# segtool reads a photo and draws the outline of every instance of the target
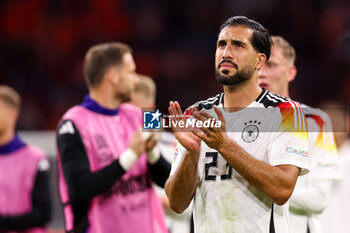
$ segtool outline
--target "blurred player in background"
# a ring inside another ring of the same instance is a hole
[[[138,74],[139,80],[135,86],[131,99],[130,103],[141,108],[151,111],[155,111],[156,103],[156,86],[154,82],[150,77],[143,75]],[[179,214],[176,213],[170,208],[168,199],[163,189],[156,186],[157,194],[161,201],[163,205],[166,215],[166,220],[168,228],[170,233],[186,233],[190,232],[190,223],[191,207],[187,208],[183,213]],[[156,146],[169,162],[171,162],[175,151],[177,142],[175,136],[171,133],[164,131],[155,135],[159,135],[160,139]]]
[[[335,101],[328,101],[320,105],[329,115],[332,120],[332,123],[334,127],[334,136],[338,151],[338,155],[340,162],[341,171],[342,175],[342,179],[334,182],[328,204],[325,210],[320,217],[323,233],[333,232],[340,233],[349,233],[350,205],[349,199],[350,193],[350,150],[349,123],[348,109],[345,108],[345,105]]]
[[[139,74],[137,74],[138,78],[138,80],[132,93],[131,96],[130,104],[134,105],[140,108],[148,108],[153,111],[156,107],[155,101],[156,97],[156,86],[152,78],[145,75]]]
[[[166,160],[158,153],[153,150],[155,143],[152,137],[147,140],[143,140],[141,132],[142,114],[139,108],[126,103],[130,100],[137,78],[135,71],[135,64],[129,47],[123,43],[114,42],[95,45],[90,48],[86,55],[84,63],[84,74],[89,90],[88,94],[81,105],[72,107],[61,119],[57,132],[59,183],[60,194],[64,209],[66,228],[67,232],[84,233],[110,233],[114,232],[123,233],[135,232],[154,233],[162,233],[167,232],[163,210],[161,204],[152,187],[152,181],[163,187],[169,173],[170,167]]]
[[[212,120],[215,115],[222,123],[221,127],[194,127],[191,132],[186,132],[179,127],[173,127],[174,133],[178,140],[183,145],[177,148],[176,157],[172,165],[171,175],[166,184],[166,191],[171,207],[177,212],[181,212],[186,208],[193,198],[193,216],[195,232],[221,232],[250,233],[277,232],[289,233],[288,210],[286,203],[291,195],[298,176],[308,172],[307,145],[307,135],[304,115],[296,103],[285,98],[272,94],[258,86],[258,71],[270,57],[271,40],[268,32],[261,24],[242,16],[229,18],[220,28],[217,42],[215,62],[216,78],[223,86],[224,92],[204,101],[200,101],[185,112],[200,121]],[[176,123],[186,119],[182,114],[179,103],[170,101],[169,111]]]
[[[310,232],[315,233],[321,232],[319,219],[319,215],[326,207],[328,203],[331,187],[334,180],[340,179],[339,163],[332,130],[332,124],[330,119],[324,111],[304,105],[302,105],[307,121],[309,133],[308,135],[310,167],[310,173],[298,179],[295,189],[290,199],[290,216],[293,232],[300,233]],[[259,85],[276,94],[289,98],[289,83],[294,80],[297,70],[294,64],[296,58],[296,54],[294,49],[286,40],[279,36],[272,36],[273,44],[269,61],[265,64],[259,72]]]
[[[19,94],[14,90],[7,86],[1,85],[0,88],[0,232],[16,232],[37,233],[46,232],[46,225],[51,217],[51,200],[49,182],[49,170],[50,166],[46,154],[38,148],[24,143],[15,132],[16,123],[20,111],[21,101]]]

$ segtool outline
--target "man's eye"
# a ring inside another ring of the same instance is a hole
[[[226,44],[227,43],[218,43],[218,47],[224,47]]]
[[[236,47],[243,48],[244,46],[244,44],[242,43],[237,42],[232,44]]]

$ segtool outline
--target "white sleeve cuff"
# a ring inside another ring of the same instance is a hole
[[[119,159],[119,162],[122,168],[126,171],[130,169],[130,168],[138,158],[137,154],[131,149],[129,147],[127,150],[123,152]]]
[[[151,151],[147,153],[147,160],[149,164],[154,164],[159,160],[160,156],[160,152],[158,147],[156,145]]]

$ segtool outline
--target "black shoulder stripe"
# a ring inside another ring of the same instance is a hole
[[[288,99],[282,96],[269,92],[267,92],[267,94],[261,99],[260,103],[262,103],[263,104],[265,108],[271,107],[275,107],[279,105],[281,103],[290,101]]]
[[[223,97],[223,93],[221,93],[217,95],[216,96],[203,101],[200,101],[195,104],[195,108],[196,106],[198,110],[205,109],[209,109],[213,108],[214,105],[218,106],[221,102]]]
[[[263,98],[267,93],[268,91],[264,88],[262,88],[262,92],[260,94],[256,99],[255,101],[259,103],[260,103]]]
[[[282,102],[287,102],[290,100],[287,98],[271,92],[268,92],[268,95],[276,99],[276,100],[280,100]]]
[[[222,93],[220,93],[213,97],[206,99],[208,100],[203,100],[199,101],[196,103],[187,108],[185,111],[186,114],[192,114],[193,109],[195,108],[198,110],[205,109],[209,109],[213,108],[214,105],[218,106],[221,102],[222,104],[224,94]]]

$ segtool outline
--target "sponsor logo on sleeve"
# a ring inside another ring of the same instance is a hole
[[[291,147],[286,147],[286,153],[294,154],[303,156],[304,157],[308,157],[308,152],[304,150],[299,149]]]

